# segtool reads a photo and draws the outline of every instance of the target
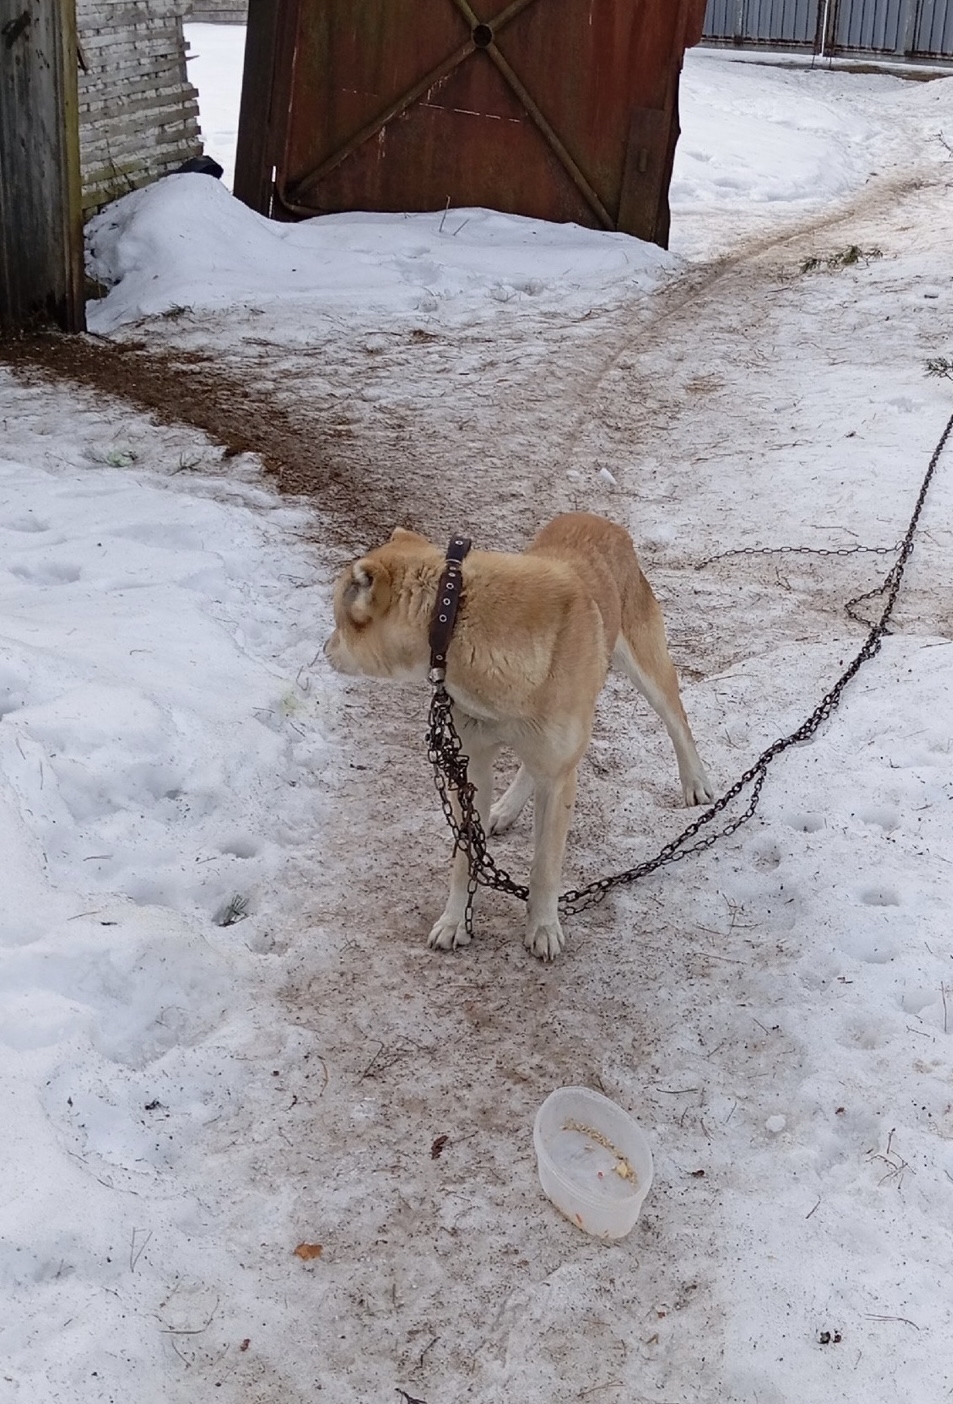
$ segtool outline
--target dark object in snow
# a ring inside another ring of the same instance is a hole
[[[440,1134],[434,1141],[431,1147],[430,1155],[432,1160],[436,1160],[439,1158],[447,1144],[449,1138],[447,1134]]]
[[[220,927],[226,927],[241,921],[247,915],[248,899],[240,894],[237,894],[214,915],[213,922]]]
[[[211,157],[205,155],[191,158],[180,165],[172,174],[184,173],[194,173],[205,174],[220,180],[224,172],[224,168]]]

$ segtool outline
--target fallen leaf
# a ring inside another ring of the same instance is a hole
[[[303,1260],[308,1261],[320,1257],[323,1251],[322,1245],[312,1243],[302,1242],[294,1249],[294,1254]]]

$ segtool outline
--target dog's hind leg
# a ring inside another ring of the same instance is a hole
[[[663,721],[674,746],[685,803],[690,806],[712,802],[714,795],[695,744],[681,700],[676,673],[668,651],[661,611],[646,581],[645,592],[639,591],[636,609],[630,599],[623,599],[622,628],[613,653],[613,660],[630,679]]]
[[[452,950],[469,944],[471,937],[466,928],[469,873],[467,856],[461,849],[454,854],[451,876],[450,890],[445,910],[432,928],[427,941],[431,949]],[[468,761],[468,777],[475,787],[475,801],[481,824],[487,830],[492,794],[492,777],[493,763],[499,747],[488,744],[475,728],[469,727],[459,714],[455,720]],[[450,795],[455,817],[459,823],[460,811],[455,794]]]
[[[492,806],[489,819],[489,831],[490,835],[504,833],[516,820],[527,802],[532,796],[535,784],[525,765],[521,764],[516,776],[499,801]]]

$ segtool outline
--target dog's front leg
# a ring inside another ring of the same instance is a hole
[[[471,937],[466,928],[466,913],[468,898],[469,866],[466,853],[459,848],[454,855],[449,895],[445,910],[430,932],[428,943],[432,949],[452,950],[469,944]],[[487,748],[458,718],[457,723],[464,749],[468,756],[468,777],[475,787],[475,802],[482,826],[487,833],[492,792],[493,761],[497,748]],[[454,792],[450,798],[455,818],[459,825],[461,815],[459,803]]]
[[[576,770],[574,766],[570,772],[556,779],[537,779],[535,787],[535,852],[531,870],[525,944],[532,953],[545,960],[552,960],[564,946],[564,938],[558,914],[558,900],[564,854],[576,794]]]

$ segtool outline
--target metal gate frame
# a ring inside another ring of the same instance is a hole
[[[349,98],[357,94],[365,75],[359,56],[393,40],[398,17],[374,20],[374,0],[365,0],[366,16],[339,30],[346,0],[250,0],[234,194],[255,209],[274,218],[305,218],[343,208],[392,208],[393,190],[386,182],[361,186],[361,162],[381,161],[405,131],[403,162],[413,155],[414,123],[422,112],[460,113],[486,124],[500,121],[491,107],[485,116],[478,90],[471,106],[456,108],[438,101],[450,84],[474,82],[472,63],[492,65],[498,87],[526,132],[534,131],[548,170],[561,173],[565,196],[552,195],[552,210],[539,217],[574,220],[600,229],[619,230],[666,245],[668,233],[667,193],[677,131],[677,78],[684,47],[699,41],[705,0],[643,0],[633,16],[630,0],[601,4],[601,24],[621,43],[644,44],[648,63],[636,75],[619,60],[625,49],[597,47],[615,86],[600,91],[606,98],[608,120],[594,172],[591,131],[579,152],[570,149],[579,129],[557,132],[562,113],[545,111],[544,93],[530,91],[540,78],[541,48],[522,48],[519,55],[536,59],[525,73],[511,59],[508,26],[533,6],[546,12],[549,0],[446,0],[444,9],[456,19],[432,29],[430,42],[420,45],[420,66],[395,50],[393,69],[375,69],[370,56],[366,95],[380,92],[380,107],[356,105],[354,126],[316,103],[314,95],[335,91],[314,62],[319,53],[335,81],[353,77]],[[516,192],[506,177],[488,192],[474,141],[460,147],[460,178],[446,203],[487,203],[515,213],[533,214],[532,201],[545,205],[551,197],[530,181]],[[430,167],[424,148],[414,190],[405,208],[436,208],[433,170],[448,176],[447,164]],[[584,0],[577,0],[583,24],[589,13],[587,34],[599,32]],[[600,69],[589,67],[582,72],[598,89]],[[370,36],[363,49],[356,42],[365,23]],[[331,35],[346,34],[341,50],[333,48]],[[436,127],[419,126],[431,141]],[[492,137],[486,149],[501,157]],[[475,190],[484,198],[462,198]]]
[[[497,37],[514,18],[536,0],[514,0],[485,22],[481,22],[466,0],[450,0],[462,14],[470,31],[470,37],[442,62],[418,80],[373,120],[349,139],[282,198],[282,205],[293,213],[306,216],[313,213],[312,209],[299,201],[317,188],[321,180],[365,143],[380,135],[388,124],[410,109],[425,93],[434,88],[477,51],[485,52],[509,88],[535,124],[542,137],[603,228],[611,230],[617,226],[599,196],[509,63],[497,43]]]
[[[894,0],[893,15],[889,14],[890,0],[708,0],[702,39],[704,45],[783,50],[807,50],[822,58],[848,57],[861,58],[874,56],[894,62],[927,63],[938,65],[953,63],[953,0]],[[894,44],[854,42],[880,22],[897,36]]]

